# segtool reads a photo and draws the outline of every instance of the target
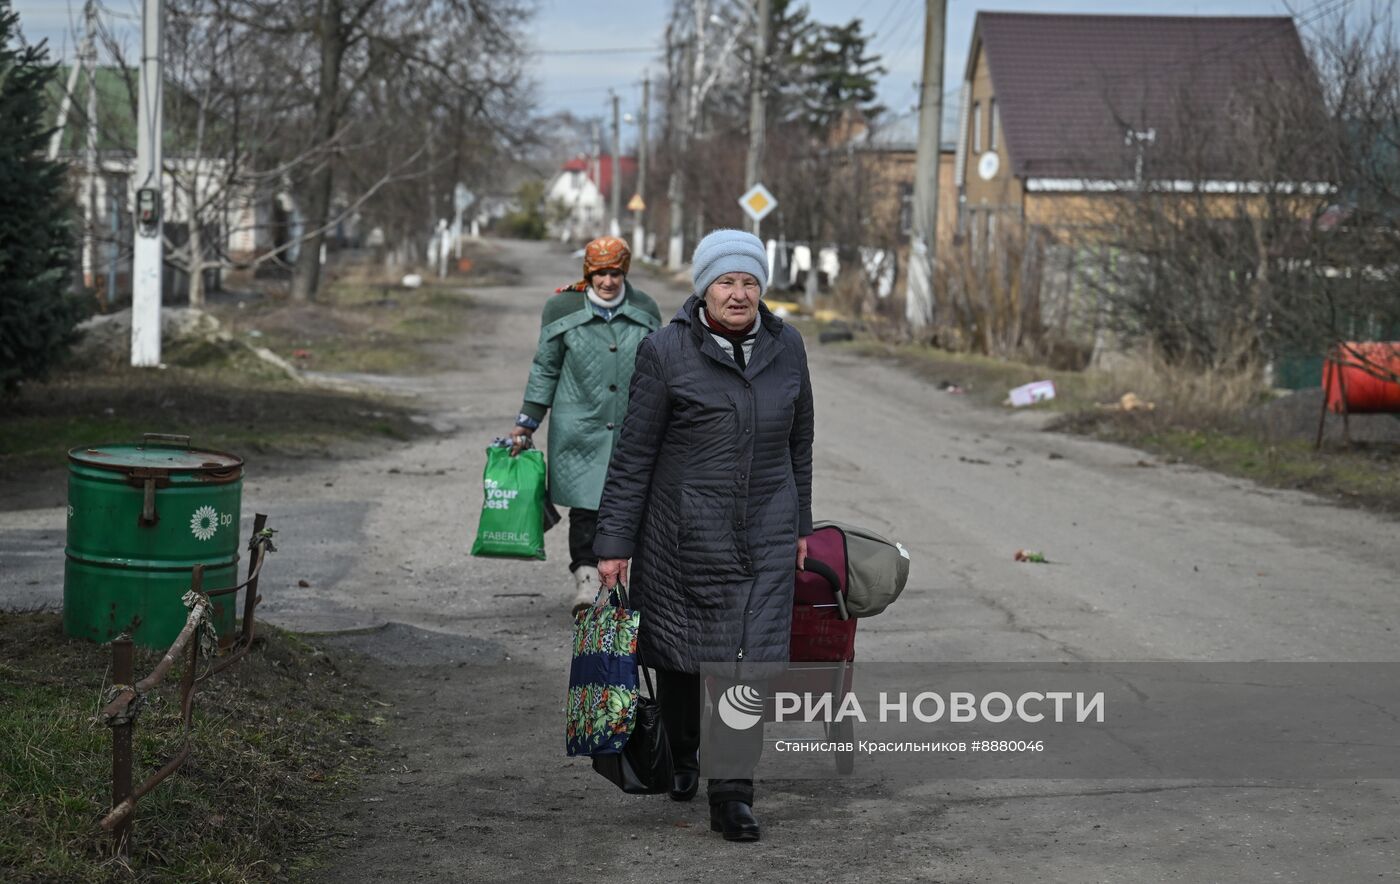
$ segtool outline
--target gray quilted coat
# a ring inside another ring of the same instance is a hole
[[[630,558],[632,604],[640,610],[642,654],[647,665],[682,672],[727,672],[748,676],[788,660],[797,538],[811,533],[813,399],[805,350],[800,334],[761,305],[760,328],[747,369],[742,372],[698,321],[700,297],[692,295],[669,325],[647,337],[639,347],[622,434],[611,459],[600,508],[594,552],[603,558]]]

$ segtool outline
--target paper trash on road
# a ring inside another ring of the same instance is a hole
[[[1129,392],[1120,397],[1117,403],[1102,404],[1098,406],[1101,410],[1130,412],[1141,411],[1155,411],[1155,403],[1140,399],[1135,393]]]
[[[1055,389],[1054,382],[1050,380],[1032,382],[1015,388],[1009,391],[1007,403],[1015,407],[1023,407],[1050,400],[1055,399]]]

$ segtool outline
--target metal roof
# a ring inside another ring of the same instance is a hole
[[[1117,178],[1131,175],[1141,144],[1151,160],[1160,162],[1189,145],[1222,177],[1239,177],[1249,158],[1232,157],[1229,142],[1239,102],[1255,87],[1304,89],[1320,95],[1314,74],[1291,17],[1239,17],[1034,14],[982,12],[977,16],[965,80],[971,78],[979,44],[989,67],[1005,143],[1015,176],[1046,178]]]

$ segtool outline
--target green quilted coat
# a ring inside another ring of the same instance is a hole
[[[661,324],[657,303],[627,282],[625,300],[608,322],[595,312],[581,291],[566,290],[555,295],[544,306],[540,336],[521,410],[538,421],[550,409],[547,454],[551,501],[560,506],[597,509],[613,448],[627,410],[628,391],[638,344]]]

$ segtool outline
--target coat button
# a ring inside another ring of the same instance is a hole
[[[751,388],[751,383],[745,380],[744,387],[747,389]]]
[[[618,348],[617,344],[613,344],[609,346],[609,351],[612,352],[617,352]]]
[[[608,389],[612,392],[616,392],[618,388],[619,387],[615,384],[611,384]]]
[[[606,426],[606,428],[610,430],[615,428],[613,427],[616,425],[612,422],[608,422]]]

